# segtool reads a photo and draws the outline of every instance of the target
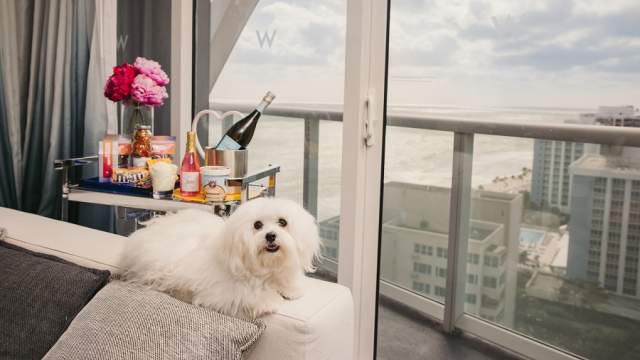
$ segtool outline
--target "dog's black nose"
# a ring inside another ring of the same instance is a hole
[[[266,237],[267,242],[269,242],[270,243],[275,241],[276,239],[276,234],[273,232],[268,232],[265,237]]]

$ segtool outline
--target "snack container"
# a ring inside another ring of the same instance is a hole
[[[123,169],[114,169],[111,180],[113,183],[128,184],[134,184],[138,186],[142,186],[149,182],[150,178],[150,172],[146,168],[142,167],[137,168]]]
[[[200,168],[203,189],[202,193],[206,196],[207,201],[218,202],[224,201],[228,189],[226,185],[226,180],[230,177],[231,170],[229,167],[221,166],[205,166]]]

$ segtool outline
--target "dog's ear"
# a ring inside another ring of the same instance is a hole
[[[233,221],[230,217],[225,223],[224,238],[222,242],[222,247],[221,252],[223,257],[226,261],[228,268],[232,275],[241,276],[247,275],[249,271],[248,267],[250,267],[249,251],[251,251],[247,244],[247,239],[251,236],[245,233],[249,230],[246,230],[239,221]]]
[[[304,216],[299,216],[303,223],[304,224],[298,224],[304,231],[299,234],[301,238],[297,239],[301,264],[305,272],[315,272],[316,268],[314,265],[315,260],[320,256],[321,241],[316,220],[312,215],[303,210],[304,212]]]

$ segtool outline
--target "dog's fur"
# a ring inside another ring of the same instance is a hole
[[[303,295],[302,283],[306,272],[314,271],[313,261],[319,255],[320,241],[315,219],[299,205],[289,200],[260,198],[243,204],[226,220],[206,212],[195,210],[184,210],[175,214],[155,219],[146,227],[131,235],[121,257],[122,278],[127,281],[142,284],[200,306],[208,307],[228,315],[252,319],[275,311],[284,299],[295,299]],[[270,245],[266,239],[268,232],[277,235]],[[263,226],[257,230],[254,225],[259,220]],[[282,226],[281,219],[285,219],[286,225]]]

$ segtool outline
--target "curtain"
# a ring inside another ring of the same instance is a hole
[[[98,141],[104,137],[105,133],[118,133],[117,104],[106,100],[103,94],[103,89],[105,81],[112,72],[112,67],[116,64],[117,6],[117,0],[95,0],[95,17],[90,50],[89,69],[87,80],[86,104],[84,118],[84,156],[96,155],[98,151]],[[105,231],[112,232],[116,231],[114,212],[110,207],[86,204],[77,204],[78,208],[77,215],[77,224]],[[82,166],[82,173],[83,177],[95,176],[98,171],[97,164]]]
[[[22,172],[22,144],[24,124],[23,117],[24,108],[26,104],[22,99],[26,98],[27,65],[26,67],[27,46],[31,31],[26,25],[29,21],[29,16],[32,12],[32,4],[28,2],[0,0],[0,132],[0,167],[1,172],[0,187],[0,205],[16,208],[21,208]]]
[[[106,4],[116,2],[108,0],[0,0],[0,89],[0,142],[0,178],[0,205],[53,217],[59,216],[60,189],[59,174],[53,170],[53,162],[57,159],[82,156],[88,151],[93,154],[97,145],[96,133],[103,134],[108,126],[116,123],[114,106],[108,105],[101,92],[105,76],[105,62],[115,60],[115,38],[113,41],[113,60],[104,54],[104,41],[98,47],[96,38],[104,35],[104,25],[96,35],[96,19],[101,19]],[[112,20],[115,37],[115,16]],[[92,149],[85,149],[88,144],[93,144]]]

